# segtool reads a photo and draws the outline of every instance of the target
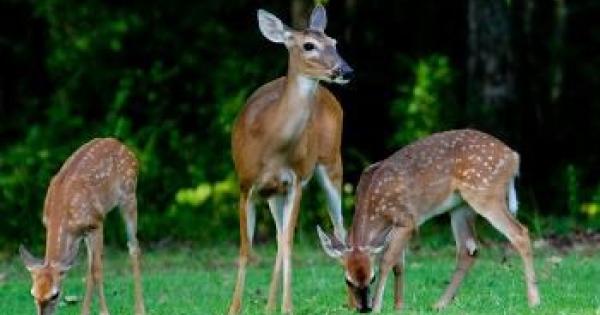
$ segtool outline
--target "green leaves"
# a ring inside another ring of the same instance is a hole
[[[412,83],[401,85],[398,89],[398,97],[391,105],[390,112],[395,121],[399,121],[398,128],[394,133],[390,143],[393,148],[398,148],[411,142],[416,139],[429,135],[434,132],[443,130],[452,125],[453,121],[451,115],[445,115],[455,110],[454,79],[455,75],[448,58],[442,55],[432,55],[418,60],[412,64],[413,79]]]

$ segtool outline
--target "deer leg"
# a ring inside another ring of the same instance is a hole
[[[251,194],[247,191],[242,191],[240,195],[239,207],[240,227],[240,248],[238,266],[238,271],[236,284],[228,313],[231,315],[240,313],[245,281],[246,269],[250,251],[251,249],[250,231],[248,228],[250,223],[252,223],[252,231],[254,228],[254,214],[253,210],[254,208]]]
[[[302,188],[297,179],[295,174],[291,174],[291,181],[284,199],[278,199],[279,197],[273,197],[269,199],[269,203],[277,229],[277,256],[273,273],[269,295],[269,302],[267,305],[267,311],[271,311],[274,306],[274,300],[277,289],[278,275],[281,267],[283,270],[283,290],[281,311],[284,313],[291,313],[293,307],[292,303],[291,288],[292,266],[291,257],[294,238],[294,231],[296,225],[302,192]],[[282,260],[280,268],[278,260]]]
[[[126,226],[128,242],[129,255],[131,260],[134,284],[135,312],[136,315],[145,315],[145,310],[142,290],[140,266],[140,260],[141,252],[137,236],[137,200],[134,192],[127,201],[125,201],[121,207],[121,210]]]
[[[354,295],[351,288],[347,286],[346,285],[347,297],[347,306],[350,310],[354,310],[358,307],[355,296]]]
[[[495,196],[483,198],[473,194],[473,196],[464,196],[467,201],[475,211],[484,217],[499,231],[505,235],[520,255],[523,261],[525,280],[527,287],[527,294],[529,305],[533,307],[540,303],[540,298],[534,269],[531,242],[527,228],[520,224],[508,210],[506,202],[506,194],[501,194],[500,197]]]
[[[284,195],[274,195],[268,199],[269,207],[275,223],[276,228],[277,252],[273,269],[269,291],[268,299],[266,309],[267,313],[271,313],[275,310],[276,304],[276,300],[279,286],[282,261],[282,257],[281,253],[283,246],[283,227],[282,227],[285,208],[286,196]]]
[[[86,278],[86,288],[81,311],[81,315],[90,315],[90,307],[93,294],[94,284],[94,279],[92,271],[93,265],[94,250],[92,242],[89,234],[84,238],[86,245],[88,253],[88,270]]]
[[[103,268],[102,264],[103,248],[103,228],[102,224],[90,233],[87,239],[88,239],[92,249],[92,254],[91,271],[93,282],[97,290],[99,299],[100,311],[100,315],[108,315],[109,313],[104,292],[103,279]]]
[[[392,267],[398,263],[398,258],[404,250],[412,234],[413,229],[409,227],[394,227],[390,233],[393,233],[387,249],[381,258],[376,288],[374,293],[373,306],[373,312],[377,313],[381,312],[385,285],[387,278]]]
[[[434,309],[441,309],[447,306],[452,300],[456,294],[465,276],[475,261],[477,251],[476,238],[474,230],[474,224],[475,214],[471,208],[467,206],[462,206],[451,212],[451,225],[456,244],[456,268],[448,286],[443,294],[434,305]]]
[[[293,308],[291,283],[292,269],[291,254],[292,254],[294,234],[298,215],[302,191],[300,186],[295,179],[293,184],[289,189],[294,192],[288,198],[284,212],[284,226],[282,235],[283,239],[282,244],[283,246],[281,254],[283,273],[282,313],[291,313]]]
[[[397,263],[393,266],[394,280],[394,308],[397,310],[401,310],[403,303],[403,280],[404,268],[405,258],[404,260],[405,253],[403,250]]]
[[[330,165],[317,165],[316,170],[317,178],[320,184],[327,196],[329,215],[334,227],[334,233],[338,239],[344,242],[346,238],[346,233],[343,222],[341,194],[342,178],[342,167],[341,158],[336,160],[336,162]]]

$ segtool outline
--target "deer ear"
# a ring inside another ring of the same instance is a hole
[[[389,227],[381,233],[374,239],[372,240],[370,245],[368,247],[369,252],[372,254],[378,254],[380,253],[387,247],[393,236],[393,228]]]
[[[264,10],[260,9],[257,12],[257,16],[260,30],[264,37],[273,42],[278,43],[285,43],[288,31],[288,27],[283,24],[276,16]]]
[[[321,228],[320,226],[317,226],[317,231],[322,246],[327,255],[333,258],[341,258],[345,254],[347,246],[342,242],[338,240],[335,236],[331,237],[326,234]]]
[[[323,32],[325,30],[327,22],[326,10],[323,6],[319,4],[313,10],[310,17],[309,26],[310,29],[317,30]]]
[[[76,243],[70,248],[70,252],[68,254],[65,258],[61,260],[59,268],[60,268],[60,271],[65,272],[67,271],[73,266],[78,253],[80,241],[76,241]]]
[[[19,250],[20,256],[26,268],[30,271],[37,270],[35,269],[40,269],[43,265],[43,260],[39,259],[35,257],[22,245],[20,245]]]

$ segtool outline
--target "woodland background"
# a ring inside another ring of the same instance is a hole
[[[142,168],[139,186],[140,238],[147,243],[174,242],[205,243],[219,241],[235,244],[238,238],[237,185],[230,156],[230,130],[234,119],[249,94],[260,85],[286,73],[286,49],[264,40],[257,28],[256,9],[264,8],[294,27],[303,27],[314,3],[308,0],[270,1],[229,0],[180,1],[0,0],[0,249],[12,250],[20,243],[43,245],[44,232],[41,222],[42,205],[49,179],[76,148],[93,137],[115,136],[125,141],[138,155]],[[600,22],[600,2],[593,0],[540,0],[384,1],[324,0],[330,21],[326,32],[337,40],[340,53],[356,71],[356,77],[347,87],[329,86],[345,108],[343,151],[345,172],[344,209],[347,224],[351,219],[353,190],[363,167],[385,157],[411,141],[437,131],[470,126],[495,135],[522,154],[521,176],[518,186],[521,205],[519,216],[536,236],[600,230]],[[314,224],[328,224],[323,194],[312,184],[300,213],[300,238],[314,239]],[[260,210],[257,235],[259,242],[272,235],[273,225],[266,209]],[[124,237],[119,215],[111,215],[107,236],[109,243]]]

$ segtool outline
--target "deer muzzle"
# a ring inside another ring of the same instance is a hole
[[[369,297],[369,286],[361,288],[357,288],[355,292],[356,292],[357,307],[357,311],[360,313],[369,313],[373,310],[372,309]]]
[[[332,75],[332,81],[344,84],[350,81],[354,76],[354,71],[343,59],[340,64],[333,70]]]

